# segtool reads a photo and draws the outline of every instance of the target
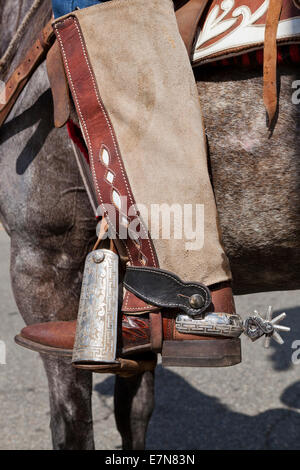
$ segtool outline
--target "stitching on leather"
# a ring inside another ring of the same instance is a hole
[[[159,274],[169,278],[174,281],[178,284],[184,287],[195,287],[201,290],[205,295],[205,297],[207,296],[207,292],[205,288],[204,288],[200,285],[199,284],[187,283],[182,282],[170,275],[161,271],[160,270]],[[154,270],[148,268],[130,267],[129,270],[136,271],[146,272],[150,272],[156,274],[158,273],[159,272]],[[136,290],[130,286],[124,281],[124,286],[126,286],[128,290],[132,291],[138,296],[142,295]],[[145,295],[143,295],[144,299],[148,302],[157,303],[154,299]],[[177,304],[167,303],[164,305],[167,305],[171,307],[178,307],[183,308],[182,304]],[[197,311],[201,311],[206,308],[209,304],[209,298],[207,298],[205,304],[201,309],[197,309]],[[189,309],[188,307],[184,306],[190,312],[196,312],[196,309]]]
[[[105,206],[100,192],[96,176],[94,164],[94,156],[91,143],[89,134],[85,119],[82,114],[80,106],[69,67],[63,43],[61,39],[60,33],[55,23],[55,27],[57,34],[63,53],[64,60],[67,70],[67,71],[71,84],[77,106],[86,135],[88,142],[89,149],[91,154],[92,170],[96,184],[98,194],[101,201],[101,205],[105,211]],[[124,246],[130,260],[132,264],[133,262],[131,255],[128,248],[125,243],[121,240]],[[68,21],[74,21],[76,17],[71,17],[59,23],[64,23]],[[108,216],[107,217],[115,232],[117,232],[116,228]],[[82,43],[79,33],[80,42]],[[76,23],[75,21],[75,26],[77,26]],[[89,64],[87,62],[88,66],[89,68]]]
[[[128,304],[130,291],[127,290],[125,294],[126,303],[125,301],[124,305],[127,310],[139,311],[144,312],[146,307],[152,308],[154,306],[146,304],[145,303],[145,307],[128,307]]]
[[[102,197],[99,188],[96,176],[94,161],[94,156],[88,130],[85,120],[82,114],[76,91],[74,85],[68,63],[64,47],[57,25],[66,23],[68,21],[73,21],[78,32],[79,37],[83,52],[93,84],[96,97],[98,103],[107,123],[113,143],[123,178],[131,203],[134,208],[135,213],[142,227],[145,234],[148,235],[142,220],[138,217],[136,207],[132,199],[131,192],[127,182],[121,160],[119,155],[118,148],[112,128],[106,112],[98,95],[98,91],[95,82],[86,53],[80,29],[78,25],[78,20],[74,15],[61,22],[59,22],[54,25],[63,52],[64,60],[71,83],[78,109],[87,135],[89,147],[91,153],[92,169],[93,172],[98,194],[100,198],[103,209],[105,209]],[[150,250],[154,266],[157,266],[152,247],[152,245],[148,237],[146,239],[149,245]],[[124,241],[121,240],[125,248],[132,265],[133,261],[129,249]],[[111,220],[107,217],[116,233],[117,233],[116,227],[112,224]],[[128,297],[127,295],[126,304],[127,309]]]
[[[136,216],[139,220],[143,229],[145,235],[149,235],[148,234],[142,220],[138,217],[136,207],[135,201],[134,201],[131,193],[131,189],[124,170],[122,161],[119,154],[118,147],[112,127],[109,119],[105,109],[99,96],[99,94],[92,71],[91,70],[88,58],[86,54],[85,47],[82,36],[81,31],[78,24],[78,20],[75,16],[74,23],[77,29],[82,47],[82,48],[86,61],[90,74],[92,80],[97,101],[101,109],[104,116],[109,129],[119,164],[122,175],[123,180],[125,184],[127,191],[128,196],[129,194],[130,201],[134,209]],[[155,266],[156,266],[154,255],[151,244],[149,238],[145,238],[148,242],[152,257],[152,260]]]
[[[208,294],[207,293],[206,289],[199,284],[187,283],[185,283],[175,278],[171,275],[168,274],[161,271],[156,271],[148,268],[144,269],[146,268],[133,267],[135,266],[128,268],[129,272],[130,270],[134,271],[149,272],[156,274],[162,275],[171,279],[177,283],[178,284],[182,286],[192,287],[196,287],[206,294]]]
[[[167,302],[163,304],[158,304],[158,302],[154,299],[143,294],[143,301],[145,298],[147,302],[151,302],[155,305],[158,305],[163,307],[167,306],[168,307],[177,307],[185,310],[189,312],[194,312],[194,313],[202,311],[206,308],[206,305],[201,308],[202,309],[197,309],[189,308],[181,304],[171,303]],[[142,296],[141,295],[137,290],[130,286],[125,282],[124,283],[125,287],[131,291],[138,296]]]

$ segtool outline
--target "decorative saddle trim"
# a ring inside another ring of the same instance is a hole
[[[254,50],[262,49],[264,45],[266,19],[270,0],[213,0],[207,13],[203,15],[199,28],[200,32],[195,45],[193,59],[194,66],[225,58],[232,57]],[[299,0],[284,0],[277,31],[277,42],[280,44],[290,44],[300,42],[300,4]]]
[[[263,65],[263,50],[258,50],[251,52],[242,54],[242,55],[218,61],[211,62],[206,66],[214,68],[220,67],[220,63],[224,67],[231,67],[252,68],[256,68]],[[277,65],[287,65],[296,64],[300,62],[300,44],[293,44],[291,45],[279,46],[277,53]]]
[[[143,237],[136,239],[131,238],[119,239],[125,249],[130,264],[134,266],[145,266],[158,267],[158,262],[153,243],[135,207],[136,203],[129,183],[114,130],[111,122],[100,95],[88,56],[82,32],[78,20],[75,15],[71,15],[62,20],[53,23],[56,36],[60,46],[69,84],[89,153],[90,165],[98,202],[102,208],[110,227],[111,233],[118,235],[120,230],[119,219],[126,229],[133,221],[139,224]],[[153,307],[146,304],[126,290],[122,310],[125,312],[152,311]],[[113,204],[116,210],[116,220],[111,220],[107,210],[107,204]],[[135,211],[134,215],[128,215],[128,206]]]

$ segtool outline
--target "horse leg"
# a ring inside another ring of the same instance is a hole
[[[145,442],[147,429],[154,407],[154,372],[147,371],[142,374],[134,377],[128,378],[116,377],[114,401],[115,409],[115,417],[117,428],[121,435],[122,441],[122,446],[124,450],[141,450],[145,448]]]
[[[11,268],[12,286],[18,307],[24,319],[27,324],[54,319],[65,320],[75,318],[78,307],[78,290],[81,280],[80,264],[75,262],[63,249],[59,255],[60,261],[56,258],[55,249],[59,240],[55,239],[51,249],[43,247],[41,242],[37,244],[27,241],[28,234],[23,232],[23,234],[12,233],[12,245]],[[77,449],[86,450],[94,448],[91,400],[92,386],[92,373],[74,369],[69,358],[64,359],[43,355],[43,361],[49,384],[52,440],[54,449]]]
[[[92,373],[85,371],[81,371],[72,367],[69,359],[63,359],[52,357],[47,355],[43,355],[43,360],[48,380],[49,387],[51,420],[50,425],[52,436],[53,448],[56,450],[94,450],[93,428],[91,394],[92,390]]]

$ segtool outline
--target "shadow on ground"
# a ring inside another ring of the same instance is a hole
[[[291,328],[291,331],[288,333],[282,333],[281,335],[285,342],[282,346],[272,341],[271,344],[272,355],[271,355],[270,359],[272,363],[274,370],[279,371],[286,371],[292,368],[293,364],[291,360],[292,353],[297,351],[292,347],[295,341],[299,341],[297,348],[299,351],[298,357],[300,362],[300,307],[294,307],[296,308],[285,309],[287,316],[282,322],[282,324]],[[273,315],[273,319],[277,315],[281,313],[281,311],[275,311]]]
[[[245,403],[245,413],[235,412],[214,397],[209,396],[194,388],[182,377],[176,373],[158,366],[156,374],[156,407],[149,426],[147,441],[147,448],[154,449],[294,449],[300,449],[300,415],[295,409],[300,408],[300,381],[296,382],[285,389],[280,398],[283,404],[293,409],[271,409],[253,416],[247,415],[247,403]],[[300,321],[299,308],[286,310],[288,316],[284,323],[292,328],[289,338],[283,346],[272,343],[272,353],[269,359],[275,371],[279,373],[285,371],[291,367],[292,342],[300,338]],[[114,377],[110,377],[103,382],[96,385],[95,390],[102,395],[113,395]]]

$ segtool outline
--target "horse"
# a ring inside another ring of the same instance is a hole
[[[6,122],[1,129],[0,165],[2,178],[0,193],[0,213],[1,221],[11,239],[11,277],[14,296],[20,312],[26,324],[44,321],[73,319],[77,316],[84,259],[95,242],[95,220],[72,153],[66,129],[54,130],[52,99],[44,63],[34,74]],[[74,369],[68,360],[58,359],[44,355],[43,360],[49,385],[51,419],[50,424],[54,449],[94,449],[92,410],[91,406],[92,373]],[[154,373],[146,372],[142,375],[126,379],[116,376],[115,391],[115,416],[125,449],[144,449],[146,429],[154,406]],[[1,29],[1,56],[13,34],[18,23],[30,8],[32,0],[2,2],[0,7]],[[15,67],[38,33],[51,16],[51,1],[44,1],[36,12],[15,57],[2,78],[6,78]]]
[[[229,257],[233,273],[235,294],[299,288],[299,207],[299,109],[291,100],[293,82],[297,77],[296,66],[284,66],[279,69],[279,111],[272,135],[267,132],[262,96],[262,71],[217,67],[213,70],[200,67],[195,71],[204,117],[208,143],[210,171],[216,199],[225,249]],[[1,173],[0,196],[0,219],[11,240],[11,279],[14,296],[20,312],[26,324],[46,321],[75,319],[77,315],[84,259],[95,243],[95,221],[85,189],[80,178],[66,129],[54,129],[53,106],[45,64],[36,70],[0,131],[0,169]],[[49,385],[51,418],[50,424],[54,449],[94,449],[91,401],[92,373],[72,368],[69,360],[42,355]],[[144,449],[147,428],[154,406],[154,373],[149,371],[131,378],[115,377],[115,418],[124,449]],[[34,0],[4,0],[0,6],[0,57],[4,53],[18,25],[32,4]],[[4,81],[14,69],[38,33],[51,16],[51,1],[45,0],[37,10],[14,56],[0,78]]]

